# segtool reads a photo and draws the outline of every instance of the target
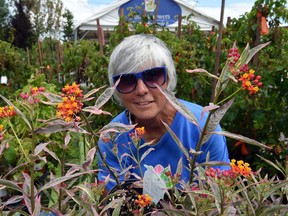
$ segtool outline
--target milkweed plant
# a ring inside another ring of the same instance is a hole
[[[259,170],[252,170],[249,164],[244,161],[232,159],[227,170],[214,169],[214,165],[219,165],[218,161],[209,161],[209,154],[205,163],[201,164],[196,163],[197,156],[201,154],[201,146],[215,133],[266,149],[266,145],[255,140],[226,131],[215,132],[216,127],[233,103],[235,96],[241,91],[246,91],[249,96],[260,92],[263,85],[261,78],[253,68],[249,68],[249,62],[256,53],[269,44],[267,42],[251,49],[248,44],[241,54],[234,43],[228,54],[226,63],[219,76],[210,73],[203,69],[187,69],[188,73],[198,73],[216,81],[216,85],[214,90],[213,101],[203,108],[203,115],[208,111],[208,118],[203,128],[196,149],[186,149],[166,123],[162,122],[189,162],[190,178],[188,182],[181,181],[182,164],[180,159],[176,173],[172,173],[169,168],[157,167],[152,168],[164,182],[163,197],[155,203],[155,198],[141,190],[135,190],[133,197],[129,196],[128,189],[121,186],[118,173],[105,162],[105,155],[100,152],[97,143],[98,139],[117,142],[117,137],[122,133],[128,133],[133,143],[126,143],[121,146],[129,149],[132,144],[139,151],[143,147],[140,143],[141,136],[145,133],[145,128],[140,128],[135,125],[126,125],[118,123],[108,124],[99,130],[93,126],[97,120],[97,115],[112,115],[102,109],[106,102],[113,96],[118,82],[114,86],[106,88],[102,87],[84,93],[79,84],[74,83],[65,85],[60,93],[51,92],[45,86],[30,86],[23,90],[14,101],[9,100],[0,94],[0,98],[8,105],[0,107],[0,159],[3,160],[11,145],[16,146],[17,162],[15,167],[1,166],[0,181],[0,215],[12,214],[17,212],[23,215],[105,215],[108,211],[115,215],[124,215],[123,208],[125,202],[130,207],[125,215],[230,215],[285,215],[287,211],[288,180],[287,176],[288,166],[284,167],[278,162],[272,162],[259,156],[264,162],[277,169],[285,177],[281,180],[276,176],[270,177]],[[110,175],[103,181],[98,181],[97,153],[111,174],[117,185],[116,190],[104,196],[105,185],[109,182]],[[175,96],[162,88],[158,87],[172,105],[181,113],[194,124],[198,125],[197,118],[178,101]],[[79,151],[80,163],[70,162],[68,153],[75,143],[79,144]],[[139,167],[145,156],[152,150],[153,146],[141,156],[132,154],[128,155]],[[140,169],[141,175],[136,178],[140,181],[132,183],[138,187],[142,188],[145,180],[145,173]],[[228,86],[232,86],[234,91],[228,95],[225,90]],[[117,156],[117,144],[113,150]],[[129,173],[127,168],[120,173]],[[94,96],[102,91],[99,97]],[[45,168],[46,172],[38,173]],[[151,143],[144,143],[145,147]],[[45,113],[41,112],[46,109]]]

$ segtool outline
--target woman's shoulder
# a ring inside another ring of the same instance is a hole
[[[115,122],[126,124],[128,123],[128,118],[126,114],[126,110],[123,111],[117,115],[117,116],[112,119],[110,123],[114,122],[112,123],[116,123]]]

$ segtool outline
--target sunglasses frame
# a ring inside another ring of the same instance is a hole
[[[161,86],[166,82],[167,70],[165,66],[161,66],[159,67],[155,67],[138,72],[132,73],[124,73],[118,74],[112,77],[113,79],[114,85],[119,78],[121,83],[121,77],[127,75],[134,75],[136,78],[136,82],[135,86],[131,91],[127,92],[121,92],[118,86],[119,86],[120,83],[118,84],[116,88],[119,93],[124,94],[128,94],[132,92],[136,89],[138,80],[141,79],[146,86],[150,88],[158,88],[155,86],[151,86],[147,85],[144,78],[143,77],[143,73],[147,72],[152,71],[155,69],[163,69],[164,75],[164,80]]]

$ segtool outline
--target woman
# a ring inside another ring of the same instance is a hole
[[[134,35],[126,38],[115,48],[111,55],[108,70],[109,80],[111,87],[119,80],[115,97],[126,109],[111,121],[126,124],[137,124],[137,127],[144,127],[145,131],[141,139],[141,145],[150,141],[150,144],[140,149],[139,159],[149,148],[153,148],[141,163],[141,169],[130,156],[121,157],[121,155],[138,155],[133,145],[128,146],[132,141],[131,136],[131,132],[123,133],[114,140],[107,141],[99,140],[99,144],[101,152],[109,166],[119,174],[124,169],[129,167],[128,172],[135,176],[141,176],[146,169],[143,165],[150,165],[154,167],[159,164],[165,167],[170,166],[172,174],[176,172],[178,161],[182,158],[183,166],[183,170],[181,179],[185,181],[189,181],[189,175],[188,162],[185,156],[163,124],[164,121],[177,136],[185,147],[189,150],[195,149],[200,136],[200,130],[175,109],[157,87],[160,86],[172,93],[176,86],[176,73],[174,63],[170,52],[164,42],[152,35]],[[206,157],[209,151],[211,161],[220,161],[229,163],[229,157],[225,137],[218,135],[212,135],[208,141],[201,148],[202,154],[197,157],[197,162],[201,163],[206,161]],[[179,99],[179,102],[186,106],[196,117],[201,127],[204,126],[206,118],[201,118],[202,107],[198,105]],[[104,180],[110,173],[100,160],[99,162],[101,170],[98,176],[99,180]],[[116,184],[113,179],[107,184],[106,189],[109,190]],[[125,174],[121,175],[119,180],[123,181]],[[216,130],[221,130],[219,125]],[[115,153],[115,146],[118,148]]]

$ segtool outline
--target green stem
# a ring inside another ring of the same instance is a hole
[[[139,171],[142,178],[144,177],[143,174],[142,168],[141,167],[140,154],[140,150],[139,149],[140,145],[140,141],[138,141],[137,150],[137,164],[139,168]]]
[[[215,111],[213,110],[211,111],[210,111],[207,118],[204,126],[201,132],[201,134],[198,142],[195,149],[196,152],[199,151],[203,141],[203,139],[205,135],[210,119],[212,115]],[[189,184],[192,184],[193,180],[193,176],[195,167],[196,161],[198,155],[194,155],[192,160],[191,161],[189,157],[189,160],[191,169],[190,173]],[[213,104],[218,104],[217,102],[220,95],[221,91],[218,91],[213,101]],[[221,80],[218,80],[219,84],[220,82],[220,86],[219,90],[222,87]]]
[[[8,118],[7,120],[9,125],[17,141],[18,142],[22,152],[26,160],[29,162],[29,159],[23,147],[21,142],[18,137],[17,134],[14,129],[12,125],[12,124]]]
[[[31,160],[30,161],[30,172],[31,184],[30,182],[31,192],[30,200],[31,202],[31,209],[32,213],[34,213],[35,205],[35,196],[34,185],[35,181],[34,172],[35,160],[33,159]],[[31,131],[32,129],[32,155],[33,157],[35,153],[36,141],[36,134],[34,133],[34,129],[33,124],[31,124],[32,128]]]
[[[215,105],[217,105],[221,104],[230,99],[234,97],[238,92],[242,90],[242,88],[238,88],[236,91],[221,101],[216,103],[218,104]]]
[[[195,150],[196,152],[200,150],[201,145],[207,128],[208,126],[208,124],[212,115],[212,113],[211,111],[208,115],[207,119],[204,126],[200,136],[200,138],[198,142]],[[190,165],[191,169],[190,174],[189,184],[192,184],[193,180],[193,176],[195,167],[196,159],[197,159],[197,155],[194,155],[192,160],[193,161],[189,160],[190,161]]]
[[[61,173],[61,177],[63,177],[65,173],[63,172],[65,172],[64,168],[65,160],[65,149],[63,148],[62,147],[61,163],[60,167],[61,171],[60,169]],[[62,183],[59,190],[58,206],[59,211],[62,213]],[[65,140],[66,133],[65,131],[64,138]]]
[[[117,185],[120,189],[120,185],[121,185],[118,178],[107,163],[106,160],[103,155],[99,148],[98,144],[95,145],[97,152],[98,152],[101,159],[105,166],[109,171],[112,175],[117,184]],[[81,115],[85,121],[87,125],[89,130],[93,137],[95,137],[96,136],[88,120],[84,114],[81,114]]]

